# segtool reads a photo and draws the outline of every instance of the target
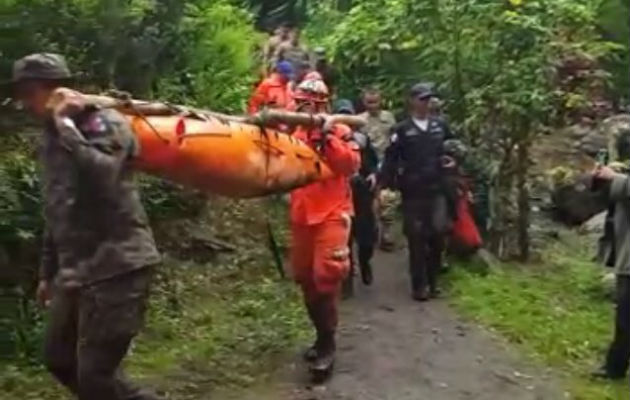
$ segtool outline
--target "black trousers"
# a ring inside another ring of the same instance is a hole
[[[374,253],[375,245],[378,239],[377,222],[377,217],[375,213],[374,206],[375,193],[367,187],[359,185],[353,185],[353,200],[355,215],[353,219],[350,240],[350,248],[352,249],[354,243],[356,243],[358,248],[358,260],[360,265],[364,265],[370,261]]]
[[[44,352],[46,365],[49,371],[80,400],[157,400],[153,394],[144,392],[127,381],[119,368],[132,340],[142,325],[151,280],[153,273],[153,267],[147,267],[111,279],[92,286],[70,291],[59,288],[53,296],[50,311],[50,318],[46,331]]]
[[[610,376],[624,377],[629,367],[630,359],[630,276],[617,276],[617,299],[616,312],[615,331],[614,338],[607,355],[606,364],[606,369]]]
[[[412,290],[415,291],[428,289],[434,291],[437,287],[437,278],[442,265],[442,259],[445,243],[445,230],[449,217],[446,200],[438,195],[429,196],[403,200],[404,232],[408,240],[409,266]]]

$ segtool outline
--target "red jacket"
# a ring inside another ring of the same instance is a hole
[[[353,210],[351,189],[349,183],[349,177],[358,171],[360,164],[360,155],[358,145],[352,141],[352,131],[346,125],[335,125],[332,132],[327,135],[326,142],[322,147],[322,154],[328,165],[336,175],[328,180],[313,183],[304,187],[292,191],[290,211],[291,222],[296,224],[311,225],[318,224],[326,220],[340,217],[344,214],[353,215]],[[318,129],[309,131],[305,128],[298,127],[293,136],[314,147],[321,138],[321,133]]]
[[[285,109],[292,100],[292,97],[289,82],[286,82],[278,73],[272,73],[269,77],[263,80],[254,92],[250,100],[248,111],[251,114],[258,112],[262,107],[267,106],[274,108],[278,108]]]

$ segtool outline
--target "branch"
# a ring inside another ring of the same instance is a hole
[[[63,88],[54,92],[48,105],[51,110],[71,96],[81,95],[86,103],[103,108],[114,108],[125,114],[151,116],[182,116],[205,119],[214,118],[232,122],[266,126],[271,126],[281,123],[293,126],[299,125],[311,127],[322,127],[326,129],[337,123],[345,124],[355,128],[362,128],[367,122],[363,117],[348,115],[333,115],[300,113],[274,109],[262,111],[252,116],[234,116],[215,112],[210,110],[200,109],[179,105],[175,105],[164,102],[155,102],[133,99],[127,94],[119,94],[115,97],[104,95],[93,95],[83,94]]]

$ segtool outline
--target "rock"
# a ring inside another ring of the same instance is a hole
[[[620,114],[608,118],[601,122],[597,128],[589,132],[580,139],[576,147],[580,151],[594,158],[600,150],[605,149],[611,150],[612,153],[616,153],[615,144],[617,139],[626,135],[630,135],[630,115],[626,114]],[[612,154],[611,161],[616,159],[616,154]]]
[[[580,228],[580,232],[586,234],[602,234],[604,230],[604,226],[606,217],[606,211],[597,214],[582,224]]]
[[[562,184],[556,187],[552,195],[552,199],[556,218],[565,223],[572,225],[580,225],[595,215],[606,209],[606,203],[601,193],[591,191],[589,187],[591,178],[589,174],[582,174],[569,184]]]

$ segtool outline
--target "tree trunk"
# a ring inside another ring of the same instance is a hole
[[[527,261],[529,258],[530,247],[529,232],[530,208],[529,203],[529,191],[527,177],[529,166],[529,143],[523,142],[518,145],[517,160],[517,169],[516,173],[517,177],[518,203],[518,242],[520,257],[521,261]]]
[[[496,175],[493,180],[491,200],[490,235],[490,250],[500,258],[504,258],[510,254],[510,240],[509,240],[511,212],[510,207],[513,184],[513,158],[512,145],[506,142],[502,149],[503,155]]]

